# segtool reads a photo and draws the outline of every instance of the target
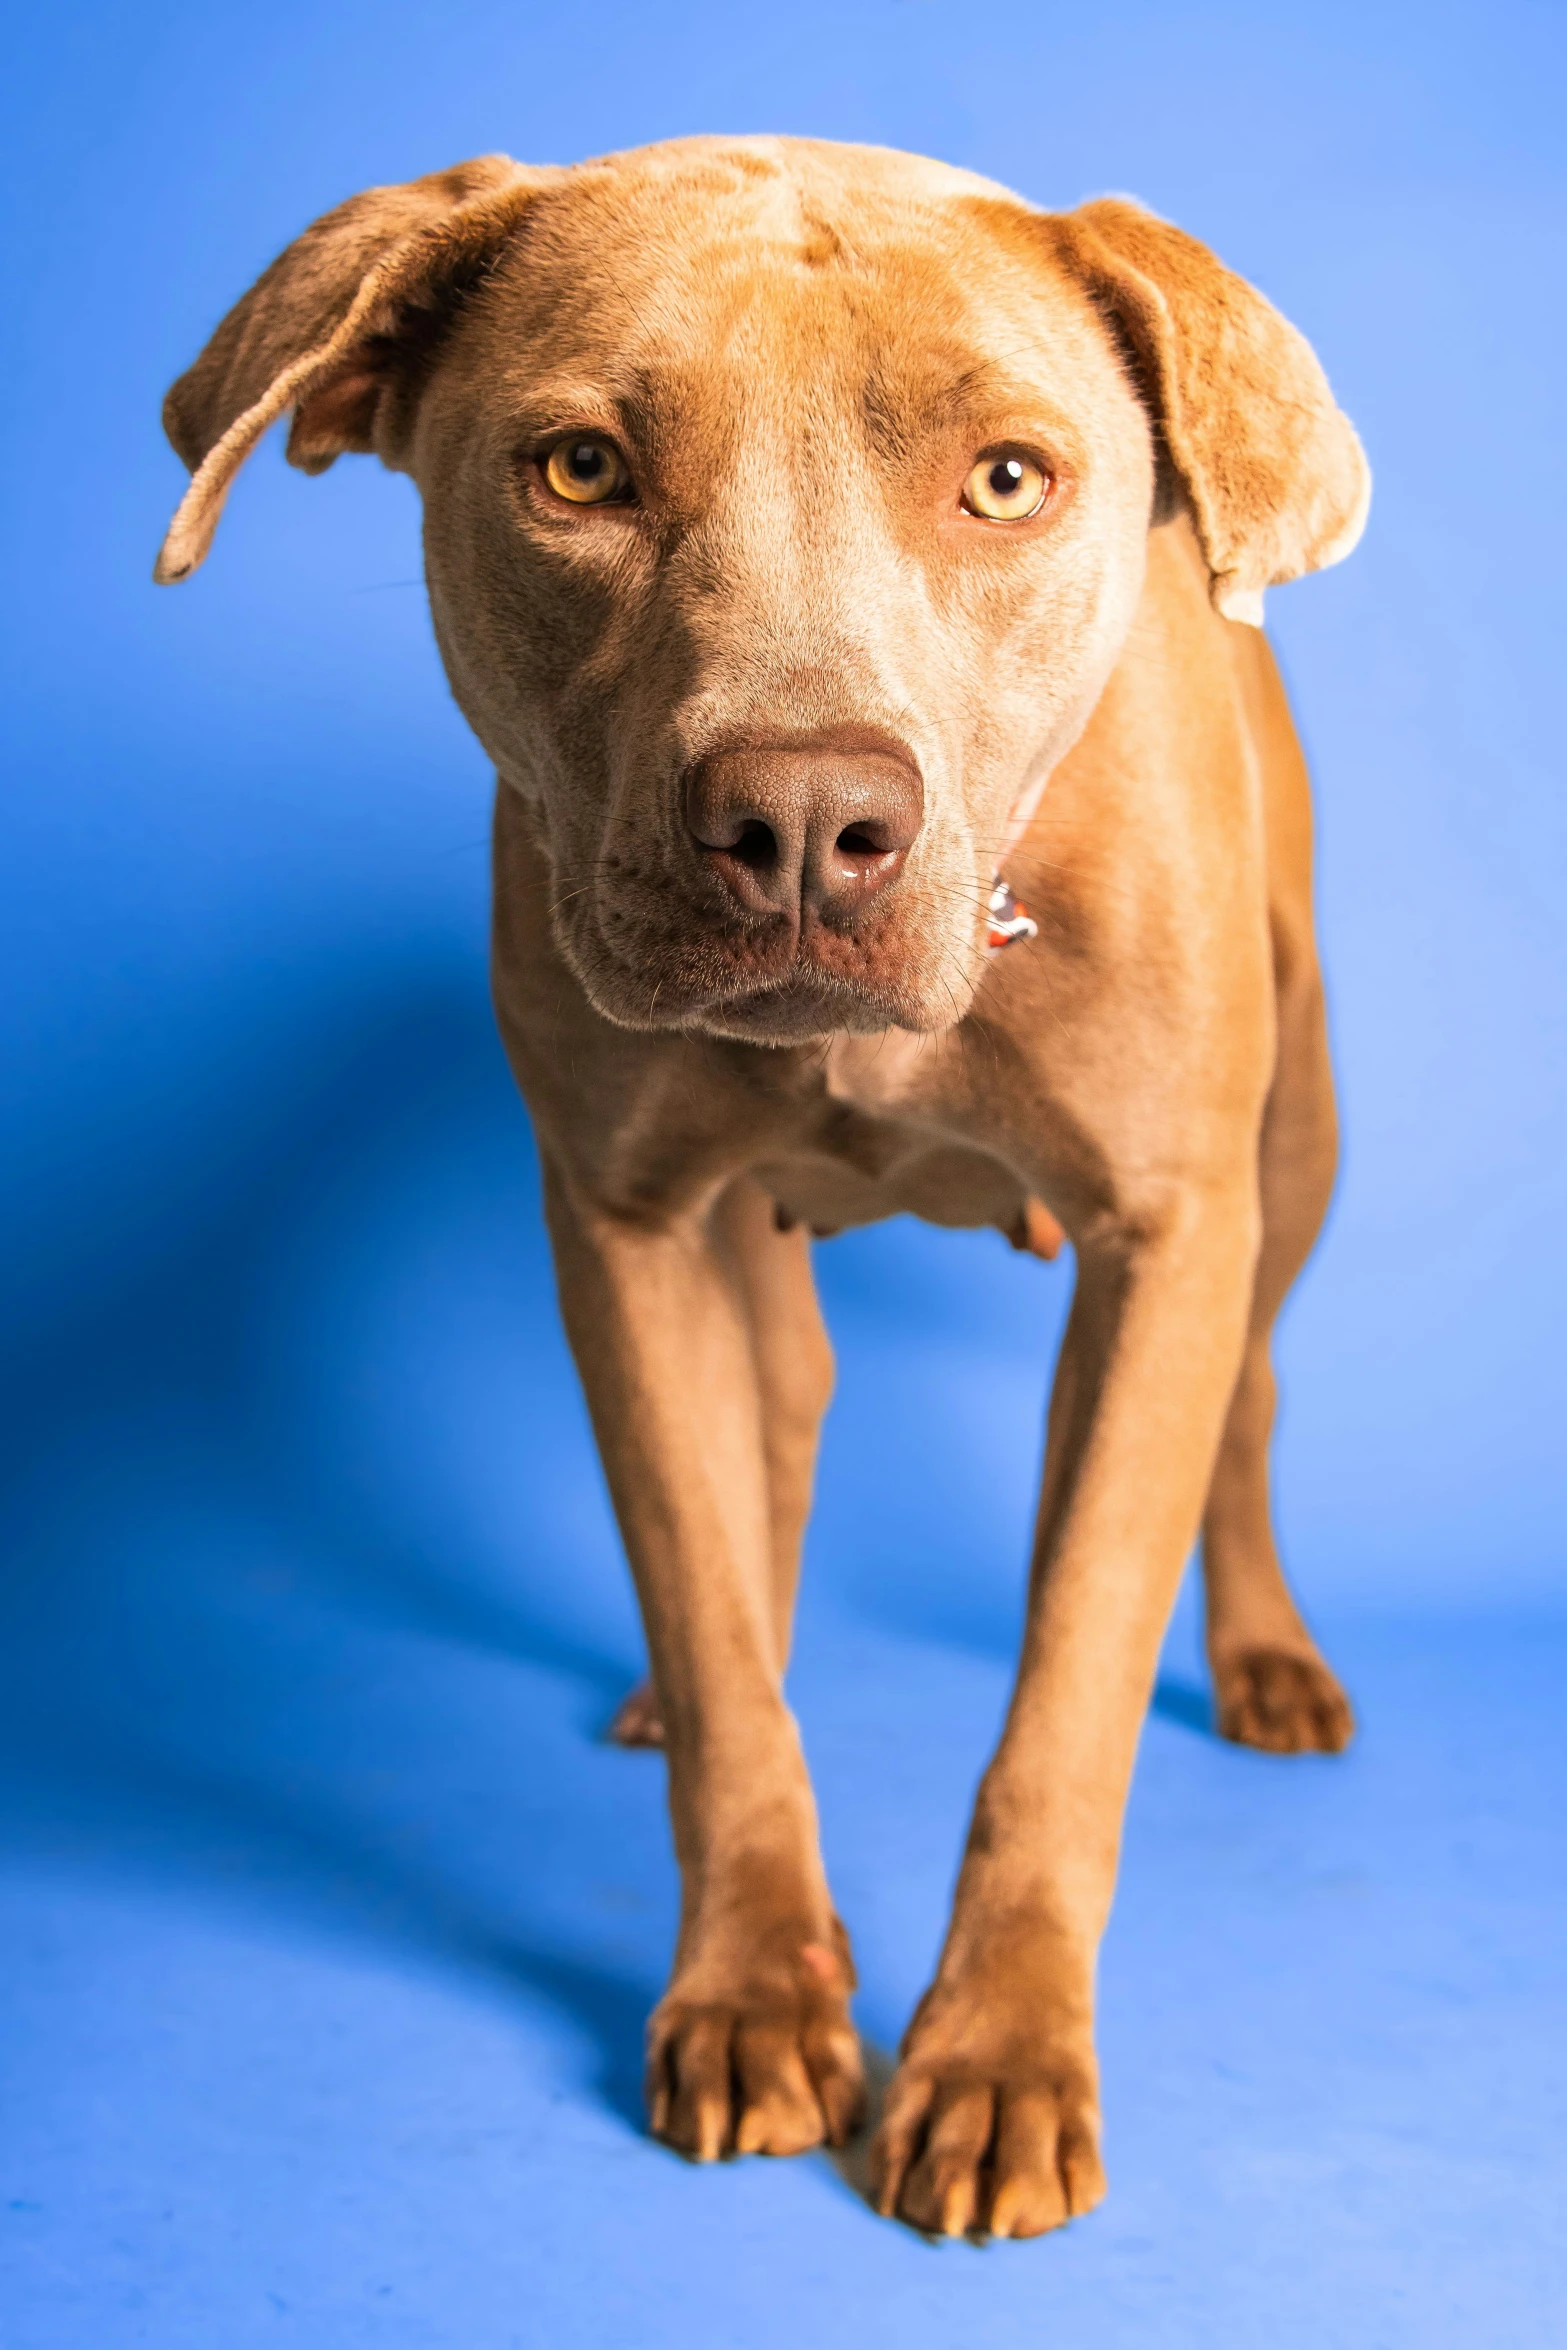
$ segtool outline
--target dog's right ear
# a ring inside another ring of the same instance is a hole
[[[186,578],[205,557],[234,474],[273,422],[292,407],[288,461],[311,473],[323,470],[343,452],[376,450],[393,458],[436,339],[458,299],[482,277],[536,192],[563,175],[553,168],[528,169],[503,156],[487,156],[405,184],[367,190],[320,218],[287,248],[224,319],[195,363],[173,386],[163,406],[164,429],[194,476],[160,550],[153,577],[163,585]]]

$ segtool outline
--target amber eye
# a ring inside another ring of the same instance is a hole
[[[624,499],[631,483],[625,462],[611,443],[597,436],[579,436],[560,441],[548,454],[542,467],[549,487],[562,498],[577,505],[597,505]]]
[[[1027,519],[1039,510],[1049,489],[1049,475],[1032,459],[1016,454],[986,454],[974,465],[965,482],[963,504],[968,511],[987,519],[1010,522]]]

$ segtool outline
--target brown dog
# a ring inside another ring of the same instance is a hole
[[[813,1294],[806,1233],[909,1211],[1051,1249],[1057,1215],[1077,1249],[1077,1289],[1054,1388],[1023,1654],[1009,1720],[980,1792],[943,1958],[908,2032],[874,2151],[881,2207],[928,2229],[1029,2235],[1089,2209],[1103,2192],[1091,2006],[1129,1776],[1169,1606],[1200,1527],[1219,1718],[1229,1736],[1278,1751],[1342,1747],[1351,1715],[1291,1600],[1269,1528],[1270,1325],[1323,1216],[1336,1137],[1311,911],[1308,779],[1260,623],[1262,590],[1345,554],[1363,526],[1368,473],[1309,348],[1265,301],[1184,234],[1121,200],[1047,217],[972,175],[884,151],[762,139],[685,141],[564,170],[487,159],[355,198],[305,231],[239,303],[166,403],[168,432],[195,474],[157,568],[170,581],[201,561],[232,475],[273,419],[292,410],[289,458],[310,471],[368,449],[421,484],[431,605],[453,692],[497,765],[495,987],[502,1029],[541,1147],[562,1301],[642,1603],[657,1695],[640,1700],[641,1734],[665,1737],[684,1910],[671,1982],[650,2027],[651,2126],[690,2155],[797,2151],[850,2130],[861,2098],[848,1946],[824,1879],[810,1786],[780,1681],[831,1357]],[[1037,918],[1038,937],[987,956],[990,898],[1002,869]]]

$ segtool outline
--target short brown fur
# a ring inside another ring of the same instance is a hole
[[[455,694],[496,763],[494,988],[502,1032],[538,1134],[562,1301],[644,1612],[654,1671],[621,1733],[665,1746],[684,1909],[671,1980],[649,2032],[651,2126],[696,2158],[841,2141],[862,2101],[848,1944],[826,1887],[807,1772],[780,1685],[831,1355],[811,1286],[809,1233],[898,1213],[998,1228],[1043,1256],[1071,1236],[1078,1282],[1054,1388],[1022,1658],[1008,1723],[980,1790],[943,1957],[906,2037],[873,2152],[879,2206],[927,2230],[1032,2235],[1089,2209],[1104,2193],[1092,2020],[1095,1956],[1112,1895],[1124,1798],[1164,1626],[1188,1549],[1201,1530],[1219,1719],[1226,1735],[1279,1752],[1342,1747],[1351,1715],[1284,1582],[1268,1518],[1269,1329],[1326,1208],[1335,1124],[1312,922],[1308,780],[1260,620],[1262,590],[1346,553],[1366,513],[1365,462],[1307,346],[1262,299],[1183,234],[1119,199],[1041,216],[984,180],[890,152],[784,140],[691,140],[556,172],[490,158],[340,206],[280,256],[168,397],[168,432],[195,475],[158,565],[173,580],[202,560],[232,475],[274,417],[293,411],[289,456],[309,471],[368,448],[421,484],[432,611]],[[593,508],[555,494],[545,465],[564,435],[618,452],[630,490]],[[996,520],[964,503],[975,464],[1016,450],[1047,485],[1036,513]],[[986,902],[1002,868],[1040,934],[987,960]]]

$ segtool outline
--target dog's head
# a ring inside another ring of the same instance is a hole
[[[273,419],[292,409],[289,459],[313,472],[348,450],[373,450],[420,483],[434,620],[454,692],[509,787],[529,802],[550,864],[558,944],[595,1005],[614,1021],[785,1043],[845,1030],[943,1029],[966,1011],[981,964],[989,890],[1006,847],[1098,698],[1133,620],[1151,522],[1183,502],[1196,525],[1221,613],[1260,621],[1262,589],[1347,553],[1364,521],[1367,470],[1308,346],[1264,300],[1183,234],[1122,200],[1044,216],[977,177],[888,151],[760,139],[683,141],[569,169],[528,169],[496,157],[354,199],[309,228],[230,314],[165,404],[169,437],[196,473],[159,560],[160,579],[183,578],[204,556],[231,476]]]

